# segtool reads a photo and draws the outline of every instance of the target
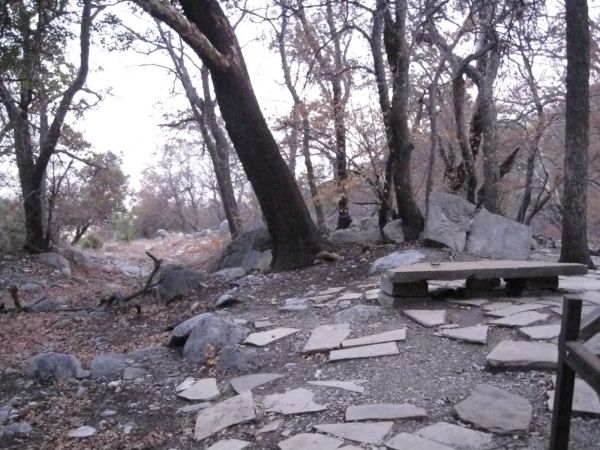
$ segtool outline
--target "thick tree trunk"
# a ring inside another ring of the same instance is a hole
[[[239,45],[232,28],[216,0],[180,0],[184,14],[191,23],[195,25],[219,54],[225,57],[227,62],[223,65],[222,58],[207,58],[206,48],[193,47],[209,68],[216,95],[227,130],[259,202],[273,242],[274,250],[273,269],[278,270],[293,269],[311,264],[314,256],[320,249],[320,238],[300,193],[280,153],[277,145],[267,125],[256,99]]]
[[[565,148],[565,170],[563,196],[561,262],[575,262],[593,266],[590,256],[587,241],[587,168],[589,137],[589,56],[590,36],[587,0],[566,0],[566,40],[567,60],[566,93]]]

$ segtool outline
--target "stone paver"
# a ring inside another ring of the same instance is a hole
[[[519,328],[519,332],[527,337],[531,339],[537,340],[541,340],[557,338],[559,336],[561,324],[559,323],[557,324],[543,325],[537,326],[525,327]]]
[[[410,318],[419,324],[426,327],[434,327],[446,323],[446,310],[404,310],[403,313]]]
[[[547,305],[541,304],[518,304],[496,309],[490,311],[486,311],[485,314],[490,316],[497,317],[505,317],[528,311],[531,311],[547,307]]]
[[[480,428],[499,434],[509,434],[521,432],[526,432],[529,428],[532,416],[532,406],[529,401],[522,397],[488,384],[479,384],[467,398],[455,406],[456,413],[463,422],[471,423]]]
[[[354,359],[393,355],[400,354],[396,343],[392,342],[385,343],[356,347],[346,348],[348,349],[335,350],[330,352],[329,361],[336,361],[348,359]]]
[[[483,311],[491,311],[511,306],[513,305],[513,303],[504,301],[497,301],[499,302],[494,302],[488,303],[482,306]]]
[[[416,434],[427,439],[435,441],[444,444],[454,446],[461,448],[478,449],[492,442],[492,437],[490,434],[470,429],[445,422],[438,422],[418,430]]]
[[[349,300],[357,300],[362,298],[364,294],[357,292],[346,292],[348,293],[344,293],[338,297],[337,298],[338,301]]]
[[[440,331],[440,335],[446,337],[471,343],[484,344],[487,342],[488,326],[476,325],[478,326],[460,328],[448,329],[444,329]]]
[[[402,328],[372,335],[356,338],[344,340],[341,344],[343,348],[353,347],[367,345],[389,342],[398,341],[404,341],[406,338],[406,328]]]
[[[530,325],[534,323],[546,320],[550,316],[547,314],[542,314],[535,311],[525,311],[527,312],[518,313],[510,316],[504,317],[490,321],[490,324],[498,326],[517,327]]]
[[[257,433],[266,433],[276,431],[280,426],[283,422],[283,419],[279,419],[273,421],[268,424],[257,430]]]
[[[347,407],[345,414],[345,421],[377,420],[390,420],[412,418],[422,418],[427,417],[427,412],[422,408],[411,405],[407,403],[398,404],[384,403],[378,404],[354,405]]]
[[[314,393],[303,388],[298,388],[281,394],[274,394],[266,396],[263,401],[263,405],[266,410],[280,413],[286,415],[322,411],[328,408],[326,405],[319,405],[313,401]]]
[[[199,412],[195,424],[194,436],[196,440],[202,440],[230,426],[247,421],[252,420],[256,417],[253,397],[251,392],[245,392],[245,393],[232,397],[213,406]]]
[[[331,287],[329,288],[314,294],[319,296],[336,294],[345,290],[347,288],[345,287]]]
[[[453,448],[425,438],[416,435],[402,432],[395,436],[386,442],[385,443],[386,447],[397,450],[445,450],[454,450]]]
[[[282,450],[334,450],[338,448],[343,444],[342,440],[321,434],[315,433],[301,433],[287,439],[278,443],[278,447]]]
[[[249,344],[257,346],[264,346],[269,344],[275,341],[296,333],[300,331],[299,329],[282,327],[260,332],[252,333],[246,337],[243,344]]]
[[[599,396],[592,387],[583,380],[576,377],[575,384],[575,389],[573,399],[573,412],[579,413],[581,414],[600,415],[600,400]],[[549,398],[547,403],[549,411],[552,411],[554,402],[555,390],[548,391]],[[556,377],[553,375],[553,382],[556,386]]]
[[[529,342],[505,340],[501,342],[485,357],[489,364],[496,367],[515,368],[555,368],[557,364],[558,354],[558,349],[556,344],[549,343]]]
[[[282,377],[283,375],[272,373],[256,373],[258,374],[253,374],[237,377],[230,380],[230,383],[233,389],[239,394],[249,391],[257,387],[275,380]]]
[[[359,393],[363,393],[365,389],[364,387],[357,384],[353,382],[346,381],[328,380],[322,381],[310,381],[306,382],[311,385],[335,388]]]
[[[489,303],[489,300],[485,299],[466,299],[464,300],[448,300],[449,304],[450,303],[467,306],[472,306],[481,307],[484,305]]]
[[[589,350],[597,356],[600,356],[600,332],[583,344],[589,349]]]
[[[227,439],[219,441],[206,449],[207,450],[241,450],[251,444],[246,441],[235,439]]]
[[[191,377],[186,377],[180,384],[175,387],[176,392],[184,391],[185,390],[189,388],[197,381],[195,378]]]
[[[205,378],[197,381],[187,389],[178,393],[178,396],[191,401],[206,401],[214,399],[220,395],[215,378]]]
[[[350,333],[350,323],[338,323],[336,324],[322,325],[314,329],[311,334],[302,351],[303,352],[315,352],[329,350],[339,348],[342,342]]]
[[[313,427],[319,431],[334,435],[335,436],[354,441],[372,444],[379,444],[390,431],[394,423],[390,421],[388,422],[352,423],[318,424]]]

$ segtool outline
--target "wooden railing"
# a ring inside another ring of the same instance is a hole
[[[588,348],[584,346],[584,342],[600,332],[600,307],[596,308],[582,320],[581,316],[582,306],[582,300],[575,295],[566,295],[563,301],[562,321],[558,347],[558,362],[550,441],[550,450],[568,450],[570,426],[576,375],[588,383],[600,395],[600,358],[596,357]]]

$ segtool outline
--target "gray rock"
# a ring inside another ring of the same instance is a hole
[[[67,437],[68,436],[72,438],[86,438],[92,436],[97,433],[96,429],[90,426],[82,426],[80,427],[72,430],[67,433]]]
[[[222,349],[217,365],[218,369],[224,371],[231,373],[245,373],[255,371],[272,363],[275,357],[269,353],[261,352],[243,347],[227,346]]]
[[[123,379],[126,380],[134,380],[139,378],[143,378],[146,376],[147,372],[145,369],[137,367],[126,367],[123,373]]]
[[[406,338],[406,328],[402,328],[400,329],[392,330],[385,332],[358,338],[344,340],[340,345],[344,348],[383,343],[387,342],[404,341]]]
[[[397,450],[413,450],[454,450],[453,448],[425,438],[412,434],[402,432],[392,438],[385,443],[386,447]]]
[[[268,254],[262,254],[264,252],[272,248],[272,243],[268,232],[266,228],[262,228],[245,232],[230,242],[221,254],[213,268],[214,272],[222,269],[229,268],[248,267],[248,269],[257,269],[254,265],[264,266],[268,258]]]
[[[382,313],[382,309],[377,306],[358,305],[342,310],[335,314],[334,319],[336,323],[342,323],[347,322],[354,323],[367,321],[374,317],[379,315]]]
[[[241,450],[250,445],[250,442],[245,441],[237,439],[227,439],[216,442],[205,450]]]
[[[302,351],[303,352],[315,352],[334,349],[340,347],[342,343],[350,333],[350,323],[336,323],[338,324],[322,325],[314,329],[311,334]]]
[[[17,422],[4,426],[0,426],[0,437],[11,437],[16,435],[21,436],[26,436],[30,434],[33,430],[29,423],[25,422]]]
[[[195,382],[188,388],[178,393],[178,396],[188,400],[197,401],[208,401],[216,398],[220,395],[215,378],[205,378]]]
[[[558,348],[556,344],[548,343],[528,342],[504,340],[499,343],[486,357],[487,362],[492,366],[510,368],[556,368],[558,357]]]
[[[432,327],[444,324],[446,323],[446,310],[404,310],[403,313],[410,318],[419,324],[425,327]]]
[[[19,290],[23,292],[36,292],[42,289],[42,287],[40,284],[33,282],[28,282],[19,286]]]
[[[32,377],[36,377],[44,379],[53,378],[59,379],[80,378],[84,378],[90,374],[83,370],[80,362],[74,355],[51,352],[39,354],[31,358],[26,365],[26,374]]]
[[[330,354],[329,361],[335,361],[349,359],[356,359],[365,358],[394,355],[399,354],[398,348],[395,342],[388,342],[385,343],[347,348],[331,351]]]
[[[313,401],[314,393],[303,388],[298,388],[286,392],[282,394],[274,394],[265,396],[263,403],[264,410],[276,412],[286,415],[322,411],[327,409],[327,405],[319,405]]]
[[[196,440],[200,441],[232,425],[252,420],[256,417],[255,410],[254,400],[251,392],[246,392],[214,405],[199,412],[195,423],[194,436]]]
[[[192,331],[198,323],[204,320],[208,317],[212,315],[211,313],[202,313],[184,321],[177,325],[172,331],[168,345],[172,347],[183,346],[187,340]]]
[[[561,324],[559,323],[557,324],[543,325],[539,326],[523,327],[519,329],[520,333],[526,336],[530,339],[536,340],[553,339],[558,337],[560,333]]]
[[[12,409],[10,406],[0,406],[0,425],[4,423],[8,420],[11,415]]]
[[[479,449],[491,443],[493,437],[489,434],[445,422],[438,422],[418,430],[416,434],[427,439],[435,441],[440,443],[458,447],[458,448]]]
[[[38,301],[29,307],[34,311],[41,312],[48,312],[63,309],[67,306],[63,299],[53,298],[45,298],[39,301]]]
[[[462,421],[473,424],[478,427],[499,434],[510,434],[528,431],[532,416],[532,405],[524,398],[488,384],[482,384],[477,386],[467,398],[455,406],[455,410]]]
[[[353,226],[347,229],[342,229],[336,230],[329,234],[329,240],[332,244],[337,245],[352,244],[370,242],[382,242],[382,237],[381,233],[377,227],[371,227],[367,229],[363,229]]]
[[[201,289],[206,281],[206,277],[202,274],[193,270],[180,266],[172,265],[168,265],[161,270],[159,278],[158,293],[159,300],[164,303],[168,303],[172,300],[185,297]]]
[[[271,265],[273,259],[273,255],[272,250],[266,250],[262,251],[256,250],[250,250],[244,257],[240,266],[248,272],[254,270],[260,271],[264,271],[268,269]]]
[[[163,229],[157,229],[155,233],[155,238],[160,239],[165,239],[169,236],[169,232]]]
[[[532,232],[531,227],[505,218],[482,209],[475,216],[471,224],[470,232],[467,240],[466,251],[476,256],[495,259],[522,260],[526,260],[529,256],[531,252],[531,246]]]
[[[371,274],[378,273],[382,273],[393,268],[411,265],[421,261],[425,258],[425,255],[415,250],[406,250],[408,251],[395,252],[378,259],[372,264],[370,272]]]
[[[279,449],[284,450],[334,450],[340,447],[343,443],[343,441],[332,437],[316,433],[300,433],[278,443]]]
[[[296,333],[301,330],[294,328],[279,327],[274,329],[260,332],[255,332],[248,335],[244,341],[244,344],[248,344],[258,346],[264,346],[269,344],[275,341]]]
[[[215,309],[219,309],[236,305],[236,304],[243,303],[243,298],[239,295],[234,292],[227,292],[219,297],[216,301],[214,305]]]
[[[461,252],[465,250],[467,232],[469,231],[472,218],[474,217],[476,206],[459,196],[441,192],[434,192],[430,194],[429,203],[429,212],[425,224],[423,235],[424,240],[444,245],[456,251]]]
[[[308,306],[308,299],[304,298],[289,298],[284,301],[284,306],[279,308],[279,311],[287,312],[302,311],[307,310]]]
[[[314,425],[314,428],[318,430],[341,438],[364,443],[379,444],[390,431],[393,425],[393,422],[373,422],[369,423],[348,423],[320,424]]]
[[[345,414],[345,421],[351,421],[374,420],[389,420],[415,418],[422,418],[427,417],[427,412],[422,408],[411,405],[406,403],[400,404],[380,403],[382,404],[352,405],[347,408]]]
[[[486,344],[487,340],[488,326],[477,325],[477,326],[461,328],[449,329],[444,329],[440,331],[440,334],[445,337],[472,343],[482,344]]]
[[[237,377],[230,380],[230,383],[234,390],[239,394],[246,392],[282,377],[282,375],[273,373],[256,373],[258,374],[253,374]]]
[[[45,253],[41,253],[37,255],[37,260],[41,263],[50,266],[55,267],[59,269],[65,273],[70,275],[71,271],[70,264],[68,260],[63,256],[58,253],[52,252]]]
[[[389,222],[385,225],[382,231],[384,236],[386,240],[399,244],[404,242],[405,238],[402,227],[402,219],[398,219]]]
[[[117,354],[103,354],[95,357],[90,366],[90,375],[92,379],[105,378],[119,378],[127,365],[125,355]]]
[[[185,343],[183,351],[184,359],[197,364],[202,364],[211,356],[210,351],[217,351],[226,346],[240,343],[249,333],[248,329],[229,320],[217,316],[213,314],[207,314],[198,321]]]
[[[221,283],[228,283],[240,278],[244,277],[246,275],[246,271],[241,267],[230,268],[222,269],[218,271],[211,274],[212,278]]]

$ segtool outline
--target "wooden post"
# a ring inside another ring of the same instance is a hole
[[[577,340],[579,335],[581,316],[582,300],[565,296],[563,303],[563,309],[561,329],[558,347],[558,357],[557,374],[552,419],[550,443],[549,450],[564,450],[568,449],[573,398],[574,393],[575,375],[575,371],[566,364],[567,350],[567,342]]]

